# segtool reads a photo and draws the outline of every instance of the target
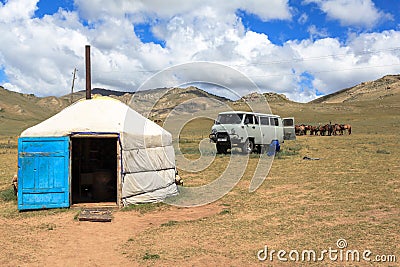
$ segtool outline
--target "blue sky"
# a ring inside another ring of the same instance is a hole
[[[128,1],[40,0],[0,0],[0,32],[3,44],[0,50],[0,84],[11,90],[43,96],[50,95],[61,95],[69,93],[73,68],[78,68],[77,88],[84,89],[84,46],[89,43],[92,48],[92,67],[93,87],[132,91],[136,90],[156,73],[180,64],[192,63],[185,74],[176,75],[170,70],[152,85],[160,87],[174,86],[200,82],[230,86],[240,95],[250,92],[238,77],[228,77],[223,73],[197,69],[196,62],[210,62],[236,69],[254,82],[262,92],[272,91],[285,94],[293,100],[307,102],[321,95],[328,94],[364,81],[376,79],[385,75],[400,73],[400,0],[307,0],[289,1],[285,0],[253,1],[240,0],[224,1],[195,0],[191,1],[171,0]]]
[[[45,15],[52,15],[58,12],[59,8],[70,11],[74,10],[74,4],[72,0],[63,0],[41,0],[43,1],[38,1],[37,5],[37,9],[34,14],[34,17],[41,18]],[[3,0],[3,4],[4,2],[4,0]]]

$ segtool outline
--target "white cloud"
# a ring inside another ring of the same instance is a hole
[[[317,39],[320,38],[324,38],[329,36],[327,30],[328,29],[318,29],[317,26],[313,25],[310,25],[308,28],[308,32],[310,35],[311,40]]]
[[[305,0],[304,3],[316,3],[320,7],[322,11],[326,13],[328,17],[332,19],[339,20],[343,26],[352,26],[365,27],[370,28],[374,26],[382,20],[388,19],[392,19],[392,16],[377,9],[374,4],[372,0]]]
[[[18,0],[16,1],[8,1],[4,4],[0,3],[0,21],[12,23],[11,22],[18,20],[21,20],[28,19],[33,15],[37,8],[36,4],[40,0]]]
[[[46,16],[42,19],[30,19],[28,18],[16,20],[12,22],[4,21],[0,21],[0,33],[2,37],[1,62],[12,88],[19,91],[32,92],[43,95],[64,93],[67,86],[66,75],[71,79],[69,76],[76,64],[81,61],[84,50],[84,46],[87,42],[84,26],[77,27],[74,20],[78,17],[66,13],[55,16]],[[12,12],[19,13],[12,8],[11,1],[1,8],[0,11],[8,14],[12,17],[16,17]],[[14,1],[13,4],[18,6],[18,1]]]
[[[35,1],[23,12],[13,7],[21,5],[25,0],[16,0],[0,7],[0,14],[8,14],[9,19],[0,21],[0,34],[2,38],[2,47],[0,51],[0,62],[9,80],[5,87],[13,90],[40,95],[60,95],[69,93],[73,68],[78,67],[78,78],[75,85],[76,89],[84,89],[84,46],[89,43],[92,47],[92,86],[120,90],[136,89],[156,71],[179,64],[197,61],[219,62],[237,69],[254,81],[262,91],[273,91],[287,94],[292,100],[307,101],[315,98],[317,90],[327,94],[362,81],[370,80],[391,72],[399,73],[400,55],[399,50],[390,50],[391,47],[398,47],[400,42],[400,32],[394,30],[377,33],[351,35],[346,43],[327,37],[324,29],[310,28],[310,33],[319,39],[291,40],[281,45],[274,44],[266,34],[247,31],[236,13],[237,9],[243,9],[264,19],[289,19],[290,15],[287,1],[268,1],[268,6],[265,2],[231,1],[224,5],[217,1],[184,1],[180,2],[150,1],[76,1],[77,11],[71,12],[60,10],[54,15],[34,19]],[[225,72],[212,69],[192,69],[190,71],[160,75],[159,87],[176,85],[198,77],[198,72],[203,72],[203,79],[209,79],[221,84],[230,85],[241,94],[248,93],[249,89],[241,77],[229,77]],[[154,35],[165,43],[165,47],[152,43],[143,43],[135,34],[135,21],[157,19],[152,28]],[[309,74],[311,87],[304,87],[304,73]],[[89,27],[81,21],[82,17],[91,23]],[[277,6],[276,12],[270,11]]]
[[[109,16],[123,17],[127,14],[135,14],[135,16],[139,16],[138,21],[148,18],[153,18],[170,19],[175,16],[178,16],[190,13],[194,14],[200,7],[207,7],[221,14],[229,14],[234,13],[237,9],[241,9],[258,16],[263,20],[278,19],[290,19],[291,16],[288,4],[288,0],[261,0],[257,1],[239,0],[222,1],[206,0],[193,0],[189,1],[175,0],[166,1],[162,0],[142,0],[132,1],[118,0],[114,1],[102,0],[87,1],[83,0],[76,0],[75,2],[79,9],[80,14],[87,20],[95,21],[99,18],[103,18]]]
[[[298,19],[298,23],[301,24],[305,24],[308,20],[308,15],[305,13],[303,13]]]
[[[299,62],[297,69],[306,71],[312,74],[315,78],[314,82],[315,88],[324,93],[331,93],[341,89],[355,85],[362,81],[367,81],[376,79],[388,73],[399,73],[400,67],[400,50],[398,45],[400,42],[400,32],[391,30],[380,33],[368,33],[362,34],[354,38],[346,45],[341,44],[338,40],[330,38],[321,39],[314,42],[309,41],[295,42],[289,42],[289,45],[305,60]]]

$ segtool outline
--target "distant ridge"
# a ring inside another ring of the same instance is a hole
[[[242,97],[236,101],[212,94],[193,86],[185,88],[160,88],[145,90],[137,92],[118,91],[101,88],[93,88],[92,94],[112,97],[130,105],[133,109],[146,116],[153,120],[164,119],[173,109],[189,114],[204,110],[216,110],[226,104],[236,110],[247,110],[247,102],[251,101],[262,108],[264,107],[263,97],[265,97],[274,112],[281,115],[290,116],[298,111],[310,109],[317,110],[328,110],[329,106],[323,104],[339,104],[332,108],[336,111],[346,110],[341,104],[346,103],[365,103],[370,106],[369,101],[379,101],[381,107],[383,105],[397,107],[400,102],[400,75],[387,75],[374,81],[363,82],[359,84],[316,99],[305,104],[292,101],[283,94],[271,93],[251,93]],[[33,94],[27,94],[10,91],[0,86],[0,135],[17,135],[23,130],[51,116],[71,104],[70,94],[59,97],[52,96],[46,97],[38,97]],[[85,97],[85,90],[73,93],[73,102]],[[216,101],[206,101],[200,97],[211,99]]]
[[[112,90],[101,88],[93,88],[92,91],[93,96],[95,94],[105,96],[112,96],[110,95],[118,96],[122,96],[126,94],[132,94],[135,92],[120,91]],[[74,95],[78,95],[84,97],[86,93],[86,91],[85,90],[81,90],[79,91],[74,93]],[[70,94],[69,94],[67,95],[66,95],[63,97],[70,96]]]
[[[308,103],[340,103],[362,101],[366,101],[381,100],[385,98],[392,98],[400,96],[400,75],[387,75],[383,77],[374,81],[363,82],[355,86],[349,88],[343,89],[328,95],[326,95],[311,101]]]

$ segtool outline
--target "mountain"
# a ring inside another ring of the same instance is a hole
[[[290,100],[283,94],[280,94],[271,92],[263,93],[254,92],[243,96],[238,100],[235,102],[263,102],[267,101],[268,103],[277,102],[294,102]]]
[[[353,87],[344,89],[329,95],[324,96],[307,103],[299,103],[289,100],[284,94],[270,93],[252,93],[244,96],[235,102],[226,98],[214,95],[196,87],[191,86],[186,88],[160,88],[136,92],[128,92],[116,91],[99,88],[94,88],[91,94],[113,97],[129,105],[136,111],[153,120],[164,120],[168,114],[180,115],[197,113],[212,110],[213,112],[226,111],[227,106],[235,110],[250,110],[248,103],[251,102],[252,108],[256,107],[256,112],[270,112],[289,117],[296,116],[298,121],[309,122],[320,122],[324,118],[329,119],[333,117],[342,116],[344,121],[347,117],[343,117],[348,113],[359,113],[374,106],[381,109],[386,108],[392,112],[400,107],[400,75],[388,75],[374,81],[364,82]],[[9,91],[0,86],[0,135],[17,135],[26,128],[38,123],[60,111],[71,103],[71,94],[60,97],[37,97],[32,94],[25,94]],[[85,90],[73,93],[73,102],[85,97]],[[371,105],[371,101],[377,101],[379,105]],[[266,106],[263,98],[269,102]]]
[[[217,108],[223,103],[227,103],[231,102],[229,99],[211,94],[203,90],[196,87],[191,86],[186,88],[162,88],[137,92],[132,95],[128,103],[123,100],[122,101],[130,105],[135,110],[143,115],[152,119],[164,119],[173,110],[178,114],[186,113],[187,114]]]
[[[25,94],[9,91],[0,86],[0,134],[10,135],[14,135],[19,133],[26,128],[39,122],[58,112],[58,111],[67,106],[68,103],[56,97],[47,97],[43,98],[37,97],[32,94]]]
[[[341,90],[336,92],[316,99],[309,103],[341,103],[350,102],[369,101],[373,101],[386,99],[395,101],[399,100],[400,94],[400,75],[387,75],[383,77],[374,81],[363,82],[355,86]]]
[[[121,97],[122,96],[126,94],[133,94],[132,92],[128,92],[111,90],[107,89],[99,88],[93,88],[92,91],[92,95],[111,96]],[[83,90],[73,93],[73,100],[75,101],[86,97],[86,91],[84,90]],[[63,99],[70,101],[71,95],[72,94],[68,94],[61,97]]]
[[[140,91],[136,93],[132,92],[125,92],[96,88],[92,89],[92,95],[110,96],[119,100],[131,106],[134,110],[151,119],[164,119],[172,110],[176,110],[181,114],[189,114],[194,112],[216,108],[223,102],[231,102],[224,97],[216,96],[193,86],[185,88],[161,88],[150,90]],[[24,94],[10,91],[0,86],[0,135],[17,135],[25,129],[46,119],[68,106],[71,102],[71,94],[65,95],[58,98],[53,96],[47,97],[37,97],[32,94]],[[73,102],[85,98],[85,91],[78,91],[73,94]],[[192,102],[191,99],[197,99]]]

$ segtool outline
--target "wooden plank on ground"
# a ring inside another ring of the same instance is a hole
[[[78,220],[81,221],[102,222],[111,222],[112,220],[112,210],[108,208],[86,208],[82,209],[78,217]]]

